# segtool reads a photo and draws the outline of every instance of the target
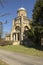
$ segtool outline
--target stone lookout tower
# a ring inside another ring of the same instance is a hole
[[[17,17],[14,18],[12,22],[12,27],[10,35],[10,40],[14,41],[13,42],[13,46],[14,45],[22,43],[20,42],[23,41],[25,37],[26,40],[27,36],[28,38],[27,33],[24,32],[27,31],[30,29],[31,29],[30,24],[31,21],[28,19],[26,9],[22,7],[23,8],[19,8],[17,12]]]

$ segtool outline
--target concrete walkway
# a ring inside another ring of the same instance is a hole
[[[3,50],[0,50],[0,59],[6,62],[10,65],[43,65],[43,58],[39,57],[29,56],[23,54],[12,52],[7,51]]]

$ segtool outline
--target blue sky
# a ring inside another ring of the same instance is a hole
[[[7,24],[3,24],[3,33],[9,32],[7,33],[9,33],[11,29],[12,25],[12,21],[17,15],[17,10],[22,7],[24,7],[26,10],[28,15],[28,19],[29,17],[31,20],[32,16],[32,11],[34,7],[35,1],[37,0],[3,0],[5,1],[2,0],[3,2],[4,7],[3,8],[0,4],[0,14],[5,14],[9,13],[10,14],[2,17],[0,17],[0,21],[5,22],[6,22],[7,19],[8,23]]]

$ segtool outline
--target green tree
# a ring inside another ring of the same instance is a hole
[[[42,24],[43,22],[43,0],[37,0],[33,10],[33,19],[34,23]]]
[[[34,28],[35,38],[36,45],[40,45],[41,40],[40,42],[41,38],[41,33],[43,30],[43,0],[37,0],[33,10],[33,16],[32,14],[33,20],[33,24]]]

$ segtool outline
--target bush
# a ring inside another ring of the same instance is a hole
[[[0,46],[11,45],[12,45],[12,41],[5,41],[4,39],[0,39]]]

